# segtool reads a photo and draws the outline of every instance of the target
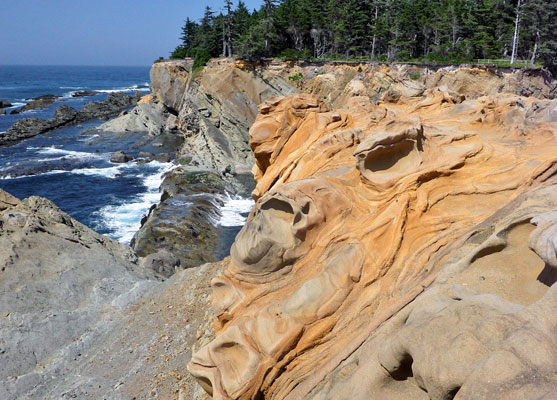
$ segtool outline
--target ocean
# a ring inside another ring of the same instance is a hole
[[[74,218],[98,232],[128,244],[140,226],[140,222],[151,206],[160,200],[159,186],[165,173],[176,167],[171,163],[152,162],[147,164],[114,164],[109,161],[112,153],[125,147],[126,143],[115,141],[96,142],[92,136],[80,134],[106,121],[94,120],[78,126],[71,126],[48,132],[7,147],[0,147],[0,188],[20,198],[36,195],[46,197]],[[131,93],[138,91],[149,94],[149,67],[96,67],[58,66],[0,66],[0,100],[8,100],[14,107],[7,109],[7,115],[0,115],[0,135],[19,119],[32,117],[51,118],[56,108],[64,103],[79,110],[87,102],[105,100],[109,93],[120,91]],[[226,198],[218,224],[236,232],[243,223],[252,203],[249,199]],[[15,115],[9,114],[12,109],[21,107],[31,98],[48,94],[61,95],[51,106],[38,110],[31,110]],[[72,97],[72,93],[86,90],[100,92],[92,97]]]

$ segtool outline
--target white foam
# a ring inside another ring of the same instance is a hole
[[[243,226],[245,223],[247,218],[241,214],[249,213],[254,205],[253,199],[243,198],[236,196],[231,197],[228,193],[224,200],[224,206],[220,209],[221,215],[217,225],[228,227]]]
[[[143,88],[142,86],[140,89],[139,85],[133,85],[130,87],[111,89],[106,89],[96,90],[96,92],[105,93],[127,92],[134,92],[138,91],[143,92],[148,92],[150,91],[149,87]],[[148,86],[150,85],[146,82],[144,86]]]
[[[84,152],[68,150],[62,148],[58,148],[54,146],[45,148],[27,147],[27,150],[39,150],[37,153],[45,155],[59,155],[62,157],[68,158],[89,159],[107,159],[109,154],[96,153]]]
[[[7,108],[5,109],[12,109],[23,106],[28,103],[22,102],[15,102],[10,104],[12,104],[12,106]]]
[[[156,172],[145,177],[143,183],[147,191],[136,197],[135,201],[119,205],[109,205],[102,208],[98,213],[102,220],[102,225],[112,232],[109,236],[113,237],[123,243],[129,244],[135,234],[139,229],[141,225],[141,220],[147,213],[151,206],[160,200],[159,186],[162,182],[164,174],[177,166],[170,163],[163,163],[153,162],[149,165],[154,165],[158,167]]]

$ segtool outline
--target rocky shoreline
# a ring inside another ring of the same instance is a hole
[[[20,200],[0,191],[1,290],[0,339],[0,398],[171,398],[205,400],[209,398],[330,399],[342,398],[445,399],[541,398],[555,390],[555,285],[554,214],[556,203],[554,146],[557,133],[557,102],[549,100],[557,84],[529,71],[496,71],[467,67],[430,70],[412,65],[314,64],[270,61],[262,67],[230,59],[214,60],[194,76],[190,60],[157,62],[151,70],[152,95],[129,107],[115,119],[84,133],[98,140],[133,141],[117,158],[124,163],[152,159],[147,146],[169,154],[178,167],[166,175],[161,187],[161,201],[150,209],[130,247],[100,236],[39,197]],[[219,261],[222,238],[214,222],[225,194],[253,195],[257,202],[232,248],[231,256]],[[75,121],[78,113],[64,108],[43,125]]]
[[[120,92],[109,94],[107,100],[100,102],[91,102],[86,104],[83,108],[78,111],[71,107],[66,105],[62,105],[56,109],[54,117],[48,120],[37,118],[28,118],[17,121],[4,133],[0,137],[0,146],[10,145],[31,137],[62,127],[87,121],[94,119],[101,119],[115,116],[122,111],[133,107],[141,97],[140,93],[132,96]],[[44,101],[50,101],[51,105],[54,101],[54,97],[48,97],[48,100],[34,100],[41,101],[41,107],[45,105]],[[31,102],[30,105],[39,107]]]

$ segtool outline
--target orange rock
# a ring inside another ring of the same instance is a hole
[[[146,95],[142,97],[141,98],[137,104],[147,103],[148,102],[154,99],[154,96],[152,95]]]
[[[259,107],[259,114],[249,133],[255,158],[254,173],[257,185],[252,195],[257,202],[231,250],[231,258],[225,272],[213,281],[213,304],[217,313],[215,324],[218,338],[195,354],[187,368],[215,399],[253,399],[263,394],[266,399],[302,399],[379,328],[429,287],[455,251],[443,251],[470,233],[473,227],[533,188],[547,185],[555,169],[557,149],[557,125],[534,111],[534,99],[505,95],[466,100],[463,96],[442,87],[426,91],[423,97],[404,98],[398,102],[374,104],[355,83],[343,109],[330,111],[318,96],[303,94],[269,99]],[[395,375],[399,364],[386,352],[382,358]],[[433,398],[444,398],[450,390],[441,385],[432,390]],[[453,375],[459,379],[471,375],[472,371]]]

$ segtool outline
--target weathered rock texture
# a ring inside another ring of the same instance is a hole
[[[233,246],[226,270],[212,282],[217,338],[194,354],[188,369],[215,399],[341,399],[345,398],[468,399],[551,398],[557,388],[557,286],[555,282],[555,212],[557,204],[557,125],[552,121],[556,103],[505,93],[547,95],[529,84],[519,85],[520,72],[499,76],[483,70],[448,70],[433,72],[421,81],[407,81],[393,69],[371,68],[359,79],[353,66],[314,76],[310,89],[314,93],[267,99],[259,108],[259,115],[250,132],[255,161],[256,205]],[[332,111],[323,100],[325,96],[339,109]],[[390,90],[399,94],[381,97]]]
[[[196,76],[191,76],[189,62],[161,63],[154,66],[153,105],[163,106],[193,147],[192,163],[166,179],[162,204],[153,211],[144,226],[166,235],[136,235],[139,259],[132,249],[93,233],[42,198],[19,200],[0,192],[0,399],[208,399],[194,377],[216,398],[321,399],[442,399],[553,398],[556,376],[556,255],[555,102],[515,96],[521,94],[548,95],[552,84],[526,72],[521,87],[518,72],[497,74],[480,69],[472,80],[467,69],[436,72],[440,86],[410,74],[410,69],[350,65],[304,65],[277,63],[259,66],[226,60],[214,62]],[[257,184],[253,193],[258,202],[234,246],[231,259],[181,271],[184,259],[202,263],[216,243],[202,224],[214,209],[199,192],[221,192],[252,160]],[[234,119],[251,126],[260,102],[258,118],[251,131],[252,154],[244,131],[221,123]],[[301,90],[315,94],[271,99],[274,94]],[[233,144],[240,150],[224,163],[225,148]],[[203,111],[183,90],[203,101],[212,108]],[[182,218],[180,207],[196,213],[196,218]],[[197,254],[183,247],[199,239]],[[227,73],[232,89],[216,78]],[[154,82],[165,74],[175,83]],[[215,151],[200,155],[205,142]],[[201,128],[186,129],[192,117]],[[209,328],[216,311],[216,334]],[[304,80],[288,79],[301,71]],[[177,224],[163,225],[169,215]],[[156,279],[177,272],[163,283]],[[216,119],[220,108],[228,115]],[[198,198],[190,209],[183,205]],[[185,367],[190,358],[191,376]]]
[[[130,248],[96,233],[71,218],[46,199],[33,197],[20,201],[0,190],[0,399],[23,398],[25,394],[37,393],[54,382],[57,376],[66,374],[65,368],[69,360],[78,358],[95,344],[112,325],[111,320],[122,313],[151,287],[155,277],[151,270],[141,270],[137,264],[137,256]],[[46,398],[36,394],[35,398]]]
[[[312,93],[331,107],[343,106],[353,96],[365,96],[373,100],[382,98],[394,101],[402,97],[420,97],[430,88],[441,87],[457,101],[465,94],[471,98],[504,91],[520,94],[534,94],[544,97],[549,97],[556,87],[543,71],[504,72],[486,69],[464,68],[449,68],[434,70],[412,66],[389,66],[342,63],[314,64],[273,61],[259,64],[220,58],[211,62],[201,71],[192,73],[192,60],[156,62],[151,69],[151,89],[153,98],[147,98],[131,112],[100,127],[108,131],[139,130],[151,133],[166,132],[183,136],[184,142],[175,155],[185,173],[209,173],[219,176],[228,191],[243,194],[252,190],[253,180],[250,170],[254,162],[248,131],[255,120],[258,106],[264,101],[276,95],[289,95],[300,91]],[[168,221],[160,221],[160,216],[167,214],[162,210],[154,210],[139,234],[152,243],[148,248],[152,252],[169,248],[168,243],[173,241],[172,235],[151,235],[153,225],[165,225],[167,233],[179,231],[180,227],[170,228]],[[181,217],[175,207],[172,214],[175,221],[191,218],[186,208]],[[135,248],[143,255],[147,248]],[[267,151],[264,145],[258,151]]]
[[[219,59],[211,62],[201,71],[192,74],[192,60],[175,60],[155,63],[151,70],[151,90],[155,101],[160,102],[170,114],[165,125],[174,127],[184,134],[185,140],[180,155],[187,168],[194,170],[211,171],[226,177],[226,173],[244,173],[252,167],[253,159],[248,143],[248,130],[257,115],[257,107],[264,101],[276,95],[287,95],[302,92],[314,94],[332,108],[344,107],[347,100],[354,96],[366,96],[375,101],[384,98],[394,101],[402,97],[421,97],[427,89],[441,88],[458,96],[473,98],[501,93],[513,93],[518,95],[545,98],[557,95],[557,86],[543,70],[509,71],[473,68],[449,68],[435,69],[406,65],[372,65],[349,63],[330,63],[320,64],[273,61],[261,63],[252,63],[227,59]]]
[[[0,396],[1,400],[37,399],[103,399],[120,400],[139,399],[204,398],[202,389],[196,387],[192,377],[187,374],[184,367],[196,347],[213,339],[208,301],[209,281],[222,269],[222,265],[206,265],[181,271],[162,283],[152,271],[152,267],[144,268],[131,248],[99,235],[74,220],[46,199],[36,197],[20,200],[0,190]]]

